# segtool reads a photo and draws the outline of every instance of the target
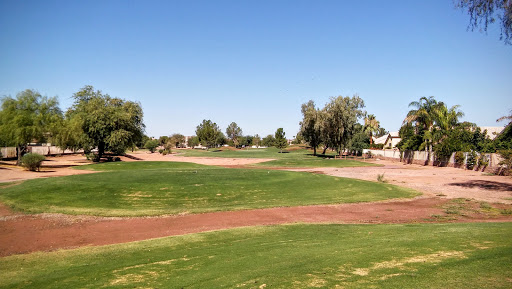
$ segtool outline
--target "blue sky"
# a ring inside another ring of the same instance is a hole
[[[322,108],[331,96],[350,96],[357,94],[364,99],[368,113],[375,114],[383,127],[391,131],[398,130],[408,110],[409,103],[423,96],[433,96],[451,106],[458,104],[466,115],[464,119],[482,126],[497,126],[496,119],[509,113],[512,108],[512,46],[506,46],[499,39],[499,26],[492,26],[487,34],[467,31],[469,16],[456,8],[450,0],[412,1],[288,1],[282,0],[252,1],[11,1],[0,0],[0,95],[15,95],[24,89],[32,88],[47,96],[58,96],[62,108],[67,109],[72,103],[71,95],[88,84],[113,96],[140,102],[143,108],[147,134],[156,137],[173,133],[194,134],[195,128],[203,119],[211,119],[224,130],[233,120],[248,134],[268,135],[281,126],[289,139],[297,133],[301,119],[300,105],[312,99]]]

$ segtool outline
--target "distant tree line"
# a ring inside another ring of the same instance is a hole
[[[5,97],[1,98],[0,123],[0,145],[5,146],[15,146],[19,164],[22,156],[26,153],[28,144],[34,142],[53,142],[62,149],[82,150],[97,161],[107,152],[118,154],[122,153],[127,149],[142,145],[145,126],[143,122],[143,112],[139,103],[112,97],[88,85],[81,89],[73,95],[74,103],[65,113],[61,111],[56,97],[43,97],[36,91],[29,89],[18,93],[16,97]],[[92,150],[98,150],[92,155]]]
[[[369,116],[363,108],[365,107],[364,101],[357,95],[350,97],[331,97],[330,101],[321,109],[316,107],[315,103],[311,100],[301,106],[301,111],[303,118],[300,124],[300,130],[299,135],[307,144],[313,148],[314,155],[317,155],[317,148],[323,147],[323,155],[328,148],[334,150],[339,154],[344,151],[350,151],[360,154],[362,150],[368,148],[372,145],[374,136],[381,136],[387,133],[385,129],[381,127],[375,116],[371,114]],[[360,124],[358,120],[364,120],[364,125]]]

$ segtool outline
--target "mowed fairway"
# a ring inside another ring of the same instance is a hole
[[[378,166],[380,165],[367,162],[348,159],[334,159],[334,153],[323,155],[312,156],[314,151],[297,147],[288,151],[280,153],[278,149],[271,147],[272,148],[248,149],[213,149],[209,151],[201,150],[187,150],[181,154],[185,156],[194,157],[210,157],[233,158],[263,158],[274,159],[274,160],[253,165],[257,167],[328,167],[351,167],[374,166]]]
[[[409,189],[386,184],[307,173],[254,169],[232,169],[200,165],[189,163],[163,162],[129,162],[127,163],[107,163],[80,167],[80,169],[91,169],[101,171],[97,173],[53,178],[29,180],[17,185],[0,188],[0,200],[11,207],[25,212],[36,213],[44,212],[109,216],[140,216],[237,210],[272,207],[378,201],[395,198],[410,198],[420,194]]]
[[[334,288],[338,286],[342,288],[510,288],[512,281],[512,223],[467,224],[362,225],[288,225],[244,228],[195,234],[100,247],[90,247],[46,253],[37,253],[0,258],[0,287],[5,288]]]

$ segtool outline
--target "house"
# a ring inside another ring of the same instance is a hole
[[[373,137],[373,143],[376,144],[383,144],[383,146],[386,141],[388,136],[387,134],[385,135],[384,135],[378,138]]]
[[[504,127],[492,127],[482,126],[484,127],[480,127],[481,132],[483,132],[486,130],[487,130],[487,134],[486,135],[489,139],[493,140],[506,128]]]
[[[398,131],[396,132],[390,132],[386,137],[384,144],[384,149],[389,149],[396,148],[396,146],[401,140],[400,136]]]

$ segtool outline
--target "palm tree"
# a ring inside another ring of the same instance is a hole
[[[371,114],[364,118],[365,123],[364,130],[369,136],[370,138],[370,145],[373,144],[373,134],[378,132],[380,125],[379,121],[376,120],[375,115]]]
[[[430,153],[432,150],[432,146],[434,125],[436,121],[436,117],[441,107],[445,107],[444,102],[437,102],[433,96],[427,97],[421,97],[419,101],[414,101],[409,104],[409,107],[417,108],[409,111],[406,117],[403,122],[405,124],[416,124],[417,130],[422,127],[425,131],[424,140],[425,151],[428,152],[428,159],[430,159]]]
[[[436,142],[440,141],[446,134],[446,132],[456,127],[459,123],[459,118],[463,117],[464,113],[457,109],[461,106],[457,105],[453,106],[449,109],[443,104],[438,107],[435,111],[435,122],[436,126],[434,128],[433,137]]]
[[[499,122],[504,120],[508,120],[512,121],[512,109],[510,112],[510,115],[501,117],[495,121]]]

